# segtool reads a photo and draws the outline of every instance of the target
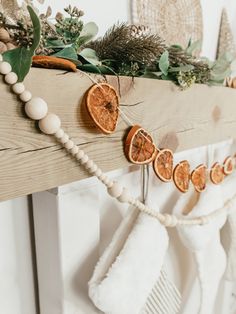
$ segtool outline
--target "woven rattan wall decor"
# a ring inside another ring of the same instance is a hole
[[[236,55],[236,47],[235,47],[233,34],[229,21],[227,12],[225,8],[224,8],[222,12],[220,29],[218,42],[217,57],[219,57],[226,52],[230,52]]]
[[[191,37],[192,41],[201,39],[203,35],[202,12],[201,6],[199,0],[132,0],[131,13],[131,19],[134,24],[141,24],[149,27],[153,33],[158,33],[163,39],[164,37],[168,44],[180,44],[186,47]]]

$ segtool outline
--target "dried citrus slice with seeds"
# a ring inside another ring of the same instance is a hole
[[[125,153],[127,157],[132,163],[137,164],[147,164],[151,162],[152,162],[155,157],[156,153],[156,148],[153,142],[153,140],[150,134],[141,127],[137,125],[136,125],[131,128],[131,129],[128,134],[125,143]]]
[[[196,191],[198,192],[202,192],[204,191],[206,187],[207,177],[207,167],[204,165],[202,164],[197,167],[197,168],[192,171],[191,176],[191,180],[194,186]]]
[[[91,87],[87,92],[85,96],[85,101],[88,112],[91,117],[99,129],[105,134],[109,134],[115,131],[119,115],[119,98],[117,93],[115,89],[110,85],[106,83],[102,83],[100,84],[96,84]]]
[[[167,149],[163,149],[158,152],[153,163],[154,170],[156,174],[161,181],[166,182],[171,181],[173,172],[173,154],[171,150]]]
[[[185,161],[182,161],[178,164],[176,166],[174,170],[173,175],[174,182],[176,186],[181,192],[185,193],[187,192],[189,188],[190,178],[190,165],[188,161],[187,160],[183,160]]]
[[[233,172],[234,168],[235,164],[234,166],[234,161],[232,157],[230,156],[228,156],[225,160],[223,166],[223,172],[225,175],[229,175]]]
[[[211,169],[210,174],[210,178],[212,182],[212,183],[216,184],[220,184],[224,179],[223,167],[217,162],[215,163],[214,163]]]

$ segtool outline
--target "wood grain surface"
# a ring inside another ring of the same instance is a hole
[[[110,136],[101,134],[90,119],[82,102],[85,91],[93,84],[92,80],[103,81],[105,77],[92,75],[91,78],[81,73],[66,73],[55,70],[32,69],[25,82],[26,88],[32,92],[34,96],[39,96],[46,100],[49,106],[49,111],[58,114],[62,121],[62,126],[71,137],[105,172],[123,167],[129,164],[123,153],[123,139],[131,123],[138,124],[145,128],[153,135],[156,144],[176,151],[180,151],[234,137],[236,130],[236,90],[222,87],[210,87],[202,85],[196,85],[186,91],[182,91],[176,86],[170,82],[138,78],[126,78],[106,77],[107,81],[117,89],[121,96],[121,109],[127,118],[120,117],[116,132]],[[9,199],[39,191],[45,190],[87,177],[87,173],[82,170],[73,158],[69,157],[64,149],[50,136],[44,135],[35,127],[36,123],[28,119],[24,114],[23,105],[14,94],[10,92],[10,87],[0,81],[0,200]]]

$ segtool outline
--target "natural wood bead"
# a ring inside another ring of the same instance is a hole
[[[16,83],[18,79],[18,77],[16,73],[12,72],[8,73],[5,77],[5,82],[8,84],[12,85]]]
[[[40,120],[46,117],[48,110],[48,106],[46,102],[41,98],[37,97],[35,97],[25,104],[25,112],[28,117],[34,120]]]
[[[93,160],[88,160],[86,164],[85,163],[85,168],[88,169],[92,168],[94,165],[94,164]]]
[[[61,122],[60,118],[56,115],[52,113],[49,113],[48,115],[39,121],[39,127],[40,129],[43,133],[51,135],[56,133],[60,128],[61,126]]]
[[[65,143],[69,141],[69,137],[68,134],[64,133],[64,134],[59,140],[60,143],[64,145]]]
[[[76,159],[79,161],[83,158],[85,154],[83,150],[79,150],[77,154],[76,155]]]
[[[32,96],[31,92],[30,92],[26,90],[24,92],[19,95],[19,97],[21,101],[27,103],[25,102],[29,102],[32,98]]]
[[[2,54],[0,54],[0,62],[4,61],[3,60]]]
[[[130,195],[128,190],[127,188],[123,188],[122,194],[117,198],[121,203],[128,203],[130,199]]]
[[[99,179],[102,174],[102,171],[99,167],[94,174],[95,174],[95,177],[96,175]]]
[[[103,180],[101,181],[108,187],[106,188],[111,188],[113,185],[114,184],[113,181],[112,181],[105,175]]]
[[[92,167],[90,169],[89,167],[89,171],[91,174],[95,174],[96,170],[97,172],[98,166],[94,163]]]
[[[113,185],[107,189],[109,194],[113,197],[116,198],[120,197],[122,195],[123,189],[121,185],[117,182],[113,182]]]
[[[71,148],[70,153],[74,156],[78,153],[79,149],[77,145],[74,145],[72,149]]]
[[[163,221],[163,225],[165,225],[167,227],[173,227],[177,225],[177,218],[175,216],[167,214],[163,214],[164,218]]]
[[[25,87],[23,83],[19,82],[19,83],[14,84],[12,87],[13,92],[18,95],[22,94],[25,90]]]
[[[4,75],[6,75],[12,71],[12,69],[11,65],[7,62],[4,61],[0,63],[0,73]]]
[[[64,130],[60,128],[55,134],[55,136],[57,139],[61,139],[64,135],[65,134]]]
[[[65,143],[64,147],[68,150],[72,149],[74,146],[74,142],[71,140],[69,140],[69,141]]]
[[[86,154],[80,159],[80,163],[83,165],[87,163],[89,159],[89,158]]]

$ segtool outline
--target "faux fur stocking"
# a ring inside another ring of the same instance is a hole
[[[187,248],[194,253],[201,290],[201,298],[199,312],[201,314],[209,314],[214,313],[214,306],[219,284],[226,267],[226,258],[224,250],[220,242],[220,235],[219,231],[226,221],[226,215],[222,215],[205,225],[187,226],[179,226],[178,230],[180,237]],[[221,190],[219,186],[215,186],[209,185],[206,191],[202,194],[198,194],[193,190],[181,196],[174,209],[174,213],[178,216],[186,219],[209,214],[223,206],[223,200]]]

